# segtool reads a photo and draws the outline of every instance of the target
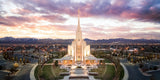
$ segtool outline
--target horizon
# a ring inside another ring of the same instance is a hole
[[[28,37],[23,37],[19,38],[8,36],[4,37],[1,37],[0,39],[3,38],[9,38],[22,39],[26,38],[31,39],[39,39],[37,40],[42,39],[49,39],[56,40],[60,39],[65,40],[74,40],[74,38],[68,39],[56,38],[57,39],[49,38],[36,38],[32,37],[34,38]],[[103,39],[93,39],[87,38],[83,38],[85,41],[85,39],[94,40],[105,40],[118,39],[122,39],[135,40],[143,40],[141,39],[148,40],[160,40],[160,39],[146,39],[142,38],[138,39],[134,39],[122,38],[117,38]]]
[[[149,1],[147,0],[141,0],[137,1],[133,0],[120,0],[122,1],[116,0],[100,0],[102,1],[96,0],[80,0],[82,1],[71,0],[65,1],[67,0],[54,0],[56,1],[48,0],[43,1],[39,0],[29,0],[31,1],[26,0],[20,1],[22,0],[10,0],[6,2],[5,0],[1,0],[0,3],[1,3],[0,10],[0,29],[1,29],[0,33],[0,38],[6,37],[23,38],[52,39],[75,39],[76,27],[77,29],[78,23],[78,16],[77,12],[78,8],[81,11],[80,16],[80,27],[81,25],[83,39],[99,40],[106,39],[118,39],[116,38],[130,39],[134,40],[135,39],[149,39],[160,40],[160,15],[159,17],[160,9],[160,4],[159,6],[160,1],[156,0]],[[63,5],[64,7],[60,6]]]

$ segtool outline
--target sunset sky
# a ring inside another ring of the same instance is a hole
[[[0,38],[4,37],[27,38],[37,38],[41,39],[45,38],[60,39],[74,39],[75,37],[75,33],[77,26],[78,22],[77,15],[77,10],[79,9],[81,13],[80,14],[80,19],[81,27],[83,34],[83,38],[96,39],[126,38],[129,39],[160,39],[160,0],[0,0]]]

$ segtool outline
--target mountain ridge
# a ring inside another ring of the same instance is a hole
[[[48,38],[44,39],[30,38],[21,38],[7,37],[2,37],[4,38],[0,38],[0,43],[27,43],[25,44],[34,43],[54,43],[65,44],[69,44],[75,39],[54,39]],[[124,43],[160,43],[160,40],[152,39],[126,39],[122,38],[110,39],[102,39],[94,40],[86,38],[84,40],[88,43],[90,44],[95,43],[111,43],[115,42]]]

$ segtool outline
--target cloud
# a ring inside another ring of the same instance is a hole
[[[43,15],[45,16],[40,16],[44,19],[42,20],[47,20],[51,22],[61,22],[61,23],[67,20],[67,19],[59,15]]]
[[[76,16],[77,14],[77,10],[80,9],[81,11],[81,16],[84,17],[90,17],[88,16],[97,17],[97,16],[104,17],[114,17],[121,18],[134,19],[142,21],[148,21],[159,22],[160,20],[160,14],[159,16],[160,10],[160,4],[159,6],[160,1],[158,0],[137,0],[139,1],[131,0],[98,0],[86,1],[85,3],[79,2],[75,2],[71,0],[54,0],[56,1],[50,0],[44,0],[46,1],[40,0],[19,0],[14,0],[13,2],[22,6],[22,9],[18,12],[22,14],[33,13],[37,12],[35,13],[47,14],[54,13],[63,14],[67,14],[71,16]]]
[[[8,16],[4,17],[0,16],[0,22],[1,20],[0,24],[2,25],[11,26],[15,26],[21,24],[25,22],[29,22],[31,20],[29,18],[25,17],[20,17],[12,16]]]
[[[109,35],[113,35],[115,37],[128,37],[129,35],[133,36],[134,35],[130,33],[137,33],[137,37],[141,38],[145,35],[147,34],[151,34],[151,32],[158,32],[160,29],[159,30],[160,14],[160,1],[158,0],[89,0],[77,2],[78,1],[66,0],[13,0],[6,2],[0,1],[0,13],[1,14],[0,19],[0,28],[5,26],[6,27],[15,27],[20,29],[17,31],[22,32],[29,33],[31,32],[32,34],[37,33],[51,35],[53,30],[58,35],[62,35],[69,34],[73,36],[75,34],[70,34],[72,33],[76,30],[76,26],[74,20],[75,17],[77,17],[77,11],[79,8],[81,12],[80,16],[85,20],[88,20],[85,18],[90,18],[91,21],[84,21],[86,22],[81,24],[83,33],[85,37],[93,38],[93,36],[97,36],[94,38],[104,38],[103,36]],[[16,34],[16,30],[15,32],[11,30],[8,30],[13,32]],[[155,34],[152,34],[158,37],[160,37]],[[12,6],[8,5],[12,3]],[[12,28],[10,29],[14,29],[16,28]],[[8,6],[7,8],[5,7]],[[115,20],[110,20],[113,19]],[[143,23],[138,23],[141,22]]]
[[[59,15],[44,15],[40,16],[5,16],[7,17],[3,16],[0,16],[0,25],[11,26],[13,27],[19,25],[17,26],[24,25],[27,23],[36,23],[38,21],[42,20],[47,21],[53,23],[62,23],[66,21],[67,19]]]

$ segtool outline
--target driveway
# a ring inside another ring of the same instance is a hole
[[[129,76],[128,80],[150,80],[150,77],[146,76],[143,75],[138,69],[138,65],[128,63],[126,60],[121,60],[121,64],[122,62],[127,69],[128,70]]]

